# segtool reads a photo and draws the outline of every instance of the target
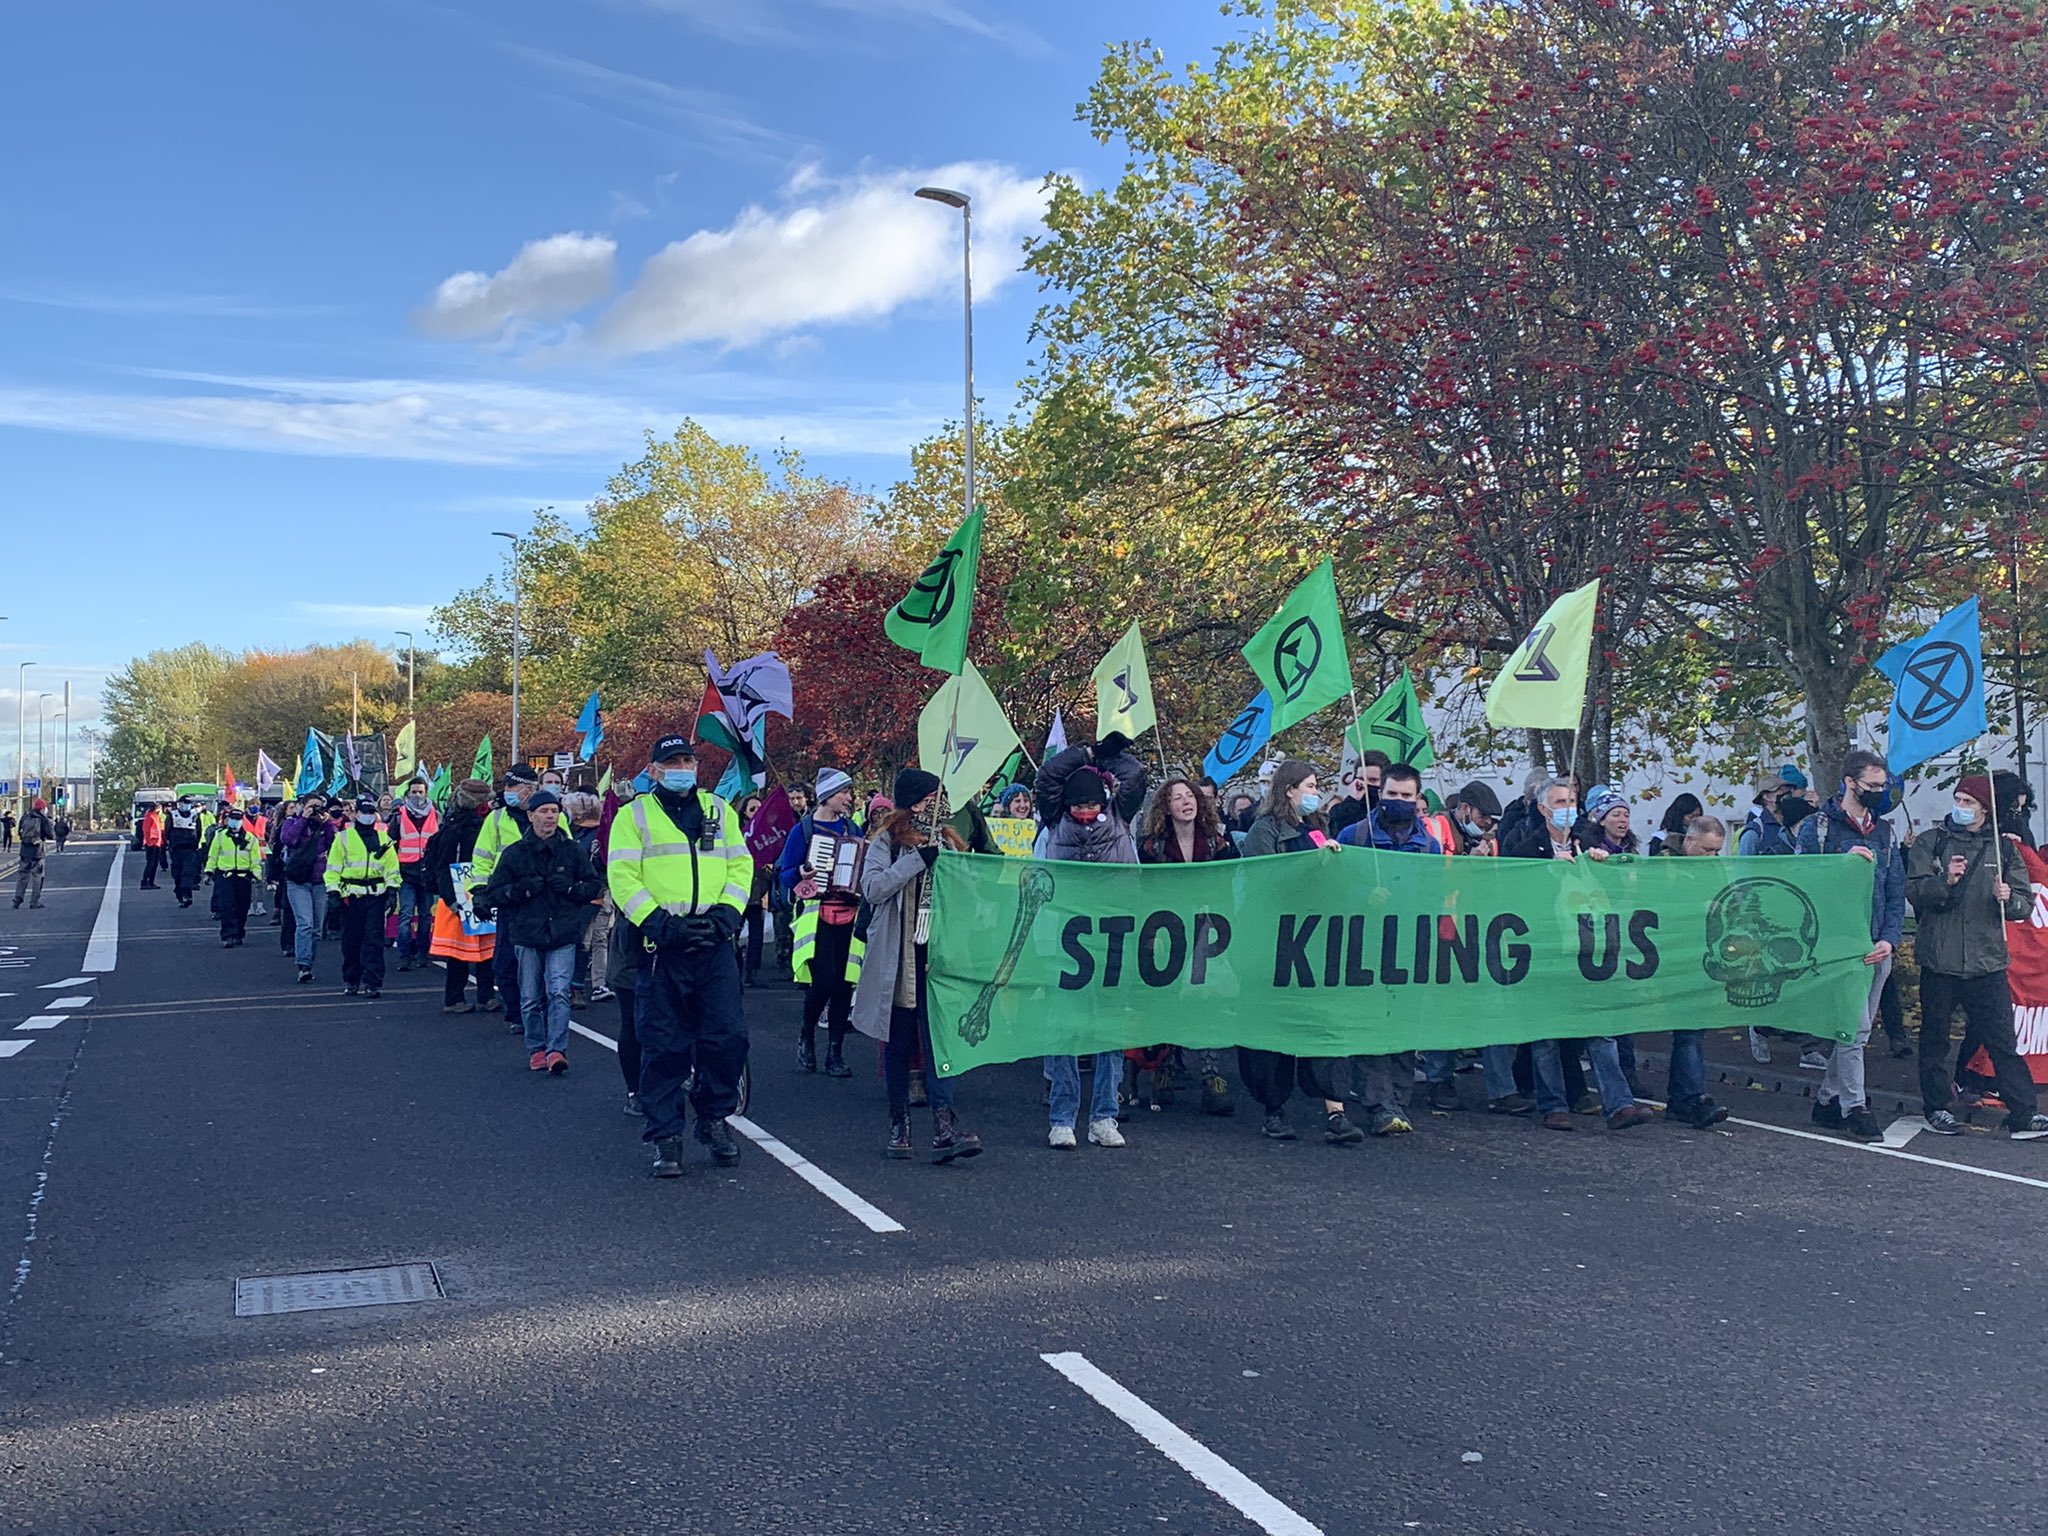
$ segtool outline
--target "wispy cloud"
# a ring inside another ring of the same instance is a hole
[[[114,294],[77,291],[43,291],[0,289],[0,301],[39,307],[127,316],[186,317],[206,319],[250,319],[269,320],[317,317],[341,312],[339,306],[320,304],[293,304],[275,303],[233,295],[184,294]]]
[[[1049,44],[1036,33],[1012,23],[988,20],[974,10],[950,0],[818,0],[825,8],[874,19],[920,21],[954,30],[996,43],[1019,54],[1044,55],[1053,52]]]
[[[497,382],[406,379],[238,379],[213,376],[213,392],[105,393],[0,384],[0,425],[238,451],[484,465],[579,463],[593,469],[616,464],[649,431],[667,433],[687,414],[720,438],[759,446],[782,441],[810,451],[855,455],[896,455],[934,430],[945,415],[942,390],[926,391],[927,400],[877,400],[853,390],[818,389],[807,400],[749,401],[747,409],[734,411],[710,389],[694,401],[677,402],[673,385],[662,402]]]
[[[1023,55],[1042,56],[1053,51],[1045,39],[1021,25],[984,16],[980,10],[954,0],[809,0],[784,0],[780,6],[765,0],[623,0],[640,7],[676,17],[702,33],[725,41],[758,46],[843,46],[844,38],[822,36],[816,25],[817,12],[836,12],[875,22],[920,24],[963,33]]]
[[[329,620],[341,625],[361,625],[406,627],[414,624],[424,630],[431,618],[431,605],[390,605],[304,602],[293,603],[295,610],[309,617]]]
[[[799,149],[798,139],[757,122],[737,101],[718,92],[679,86],[556,51],[500,40],[496,47],[551,77],[573,94],[555,98],[636,129],[735,154],[785,159]]]

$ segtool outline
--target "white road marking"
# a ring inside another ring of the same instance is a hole
[[[874,1232],[880,1234],[907,1231],[904,1226],[744,1116],[734,1115],[728,1122],[775,1160]],[[619,1049],[615,1040],[572,1020],[570,1030],[615,1052]]]
[[[42,984],[41,990],[59,990],[76,986],[93,984],[97,978],[91,976],[75,976],[57,982]]]
[[[1919,1116],[1907,1116],[1895,1119],[1882,1135],[1882,1145],[1887,1148],[1897,1149],[1902,1148],[1927,1127],[1925,1119]]]
[[[36,1031],[53,1029],[67,1020],[65,1015],[40,1015],[29,1019],[15,1028],[19,1031]]]
[[[9,1040],[0,1040],[0,1059],[10,1058],[21,1053],[35,1042],[31,1040],[13,1041]]]
[[[1270,1536],[1324,1536],[1320,1529],[1126,1389],[1077,1352],[1041,1354],[1042,1359],[1163,1454]]]
[[[89,1006],[93,999],[88,996],[74,996],[53,1000],[43,1005],[47,1008],[60,1009],[68,1009]]]
[[[1874,1154],[2040,1189],[2048,1190],[2048,1179],[2033,1178],[1917,1154],[1886,1146],[1861,1143],[1812,1132],[1747,1120],[1731,1118],[1727,1123],[1811,1141],[1848,1151]]]
[[[123,841],[116,844],[100,906],[81,966],[87,972],[108,972],[116,968],[119,936],[119,911],[122,892],[121,883],[127,843]]]

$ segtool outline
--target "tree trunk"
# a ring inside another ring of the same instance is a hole
[[[1848,719],[1850,697],[1860,677],[1860,669],[1845,666],[1830,657],[1797,655],[1790,659],[1791,668],[1801,685],[1804,696],[1807,770],[1817,796],[1833,793],[1843,759],[1852,744]]]

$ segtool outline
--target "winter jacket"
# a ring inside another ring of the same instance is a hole
[[[205,873],[216,878],[233,877],[255,878],[260,875],[264,854],[261,840],[246,829],[239,831],[223,828],[212,838],[204,867]]]
[[[1337,841],[1343,846],[1391,851],[1442,855],[1442,845],[1428,829],[1420,816],[1412,819],[1403,835],[1396,838],[1381,821],[1384,803],[1366,818],[1348,825],[1338,836]]]
[[[601,889],[586,852],[569,833],[559,830],[545,840],[530,829],[502,851],[485,888],[484,901],[496,910],[499,936],[517,946],[548,950],[578,943],[591,918],[591,906]]]
[[[324,882],[330,896],[345,899],[382,898],[399,886],[398,851],[381,824],[347,826],[335,838],[329,848]]]
[[[862,834],[859,825],[851,816],[840,820],[819,820],[807,813],[791,830],[777,862],[776,879],[785,894],[791,892],[803,879],[809,855],[811,835],[819,829],[840,837],[858,837]]]
[[[1142,763],[1131,753],[1100,754],[1098,747],[1072,746],[1047,759],[1033,785],[1040,822],[1049,825],[1065,815],[1064,791],[1072,773],[1083,766],[1093,766],[1110,775],[1116,785],[1111,808],[1126,825],[1135,823],[1143,803],[1148,780]]]
[[[1523,820],[1512,837],[1501,844],[1501,855],[1508,857],[1551,859],[1557,857],[1547,821],[1540,817],[1532,815]],[[1575,853],[1580,847],[1575,836],[1568,843]]]
[[[1874,878],[1871,932],[1872,942],[1889,942],[1895,950],[1902,944],[1905,901],[1905,867],[1892,826],[1881,817],[1873,818],[1870,833],[1864,833],[1846,816],[1839,794],[1827,801],[1821,811],[1802,821],[1793,840],[1796,854],[1845,854],[1858,847],[1872,851]]]
[[[1328,812],[1328,827],[1330,834],[1342,842],[1344,832],[1363,821],[1371,814],[1377,803],[1377,795],[1370,793],[1360,796],[1345,795]]]
[[[43,813],[32,808],[24,812],[17,829],[21,864],[32,865],[41,861],[44,853],[42,844],[54,837],[54,830],[48,817]]]
[[[2008,966],[2008,954],[2004,923],[2026,921],[2033,909],[2032,893],[2022,858],[2014,846],[2000,837],[1995,854],[1988,825],[1964,830],[1947,821],[1917,838],[1907,853],[1906,895],[1916,912],[1915,952],[1921,970],[1964,979],[2000,973]],[[1964,875],[1953,887],[1947,883],[1946,870],[1951,856],[1968,860]],[[2011,895],[2001,908],[1992,890],[2001,868]]]
[[[1751,813],[1737,840],[1738,855],[1785,855],[1793,852],[1793,844],[1785,828],[1774,816],[1768,815],[1759,808]]]
[[[327,857],[334,836],[331,824],[325,816],[317,818],[295,815],[284,820],[279,836],[285,878],[289,883],[320,884],[325,872]]]
[[[1136,843],[1129,827],[1112,811],[1098,818],[1094,823],[1085,825],[1066,815],[1042,828],[1034,845],[1034,856],[1046,859],[1101,863],[1134,864],[1140,862]]]
[[[440,901],[453,908],[458,904],[450,870],[452,864],[469,862],[483,819],[483,811],[473,807],[451,806],[434,836],[430,839],[423,859],[428,882]]]
[[[1178,839],[1170,828],[1157,837],[1144,839],[1138,846],[1139,862],[1146,864],[1193,862],[1206,862],[1240,857],[1236,844],[1227,831],[1212,839],[1198,829],[1194,840],[1194,860],[1183,861]]]
[[[1307,824],[1287,821],[1272,813],[1264,813],[1256,819],[1247,833],[1241,850],[1244,857],[1250,858],[1283,853],[1313,850],[1317,845],[1310,835]]]

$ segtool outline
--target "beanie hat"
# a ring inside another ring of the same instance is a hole
[[[1622,794],[1610,787],[1598,785],[1588,799],[1586,814],[1596,822],[1616,808],[1626,808],[1628,802]]]
[[[551,805],[559,808],[562,804],[562,797],[553,786],[545,786],[535,791],[529,798],[526,807],[529,813],[538,808]]]
[[[892,798],[896,807],[907,810],[913,808],[940,787],[940,780],[934,775],[916,767],[907,767],[899,772],[893,784]]]
[[[1102,761],[1128,753],[1133,744],[1130,737],[1119,731],[1113,731],[1103,736],[1096,744],[1093,754],[1097,761]]]
[[[1017,794],[1026,794],[1027,796],[1031,793],[1029,787],[1021,783],[1011,783],[1003,788],[997,797],[996,804],[1000,807],[1004,805]]]
[[[1064,788],[1063,805],[1068,808],[1091,805],[1106,807],[1109,802],[1109,789],[1103,774],[1091,768],[1081,767],[1071,773]]]
[[[492,795],[491,786],[487,780],[471,777],[454,786],[453,797],[455,803],[473,808],[481,808],[489,803]]]
[[[1788,763],[1779,768],[1778,775],[1788,787],[1797,790],[1806,790],[1809,786],[1809,781],[1806,775],[1794,765]]]
[[[1491,818],[1500,818],[1503,809],[1496,793],[1484,781],[1473,781],[1458,791],[1457,799],[1482,815]]]
[[[1988,809],[1993,805],[1993,790],[1989,779],[1983,774],[1972,774],[1961,779],[1955,787],[1957,791],[1971,796]]]
[[[851,777],[839,769],[827,767],[820,770],[817,777],[815,787],[815,796],[821,802],[839,791],[850,787],[852,783]]]

